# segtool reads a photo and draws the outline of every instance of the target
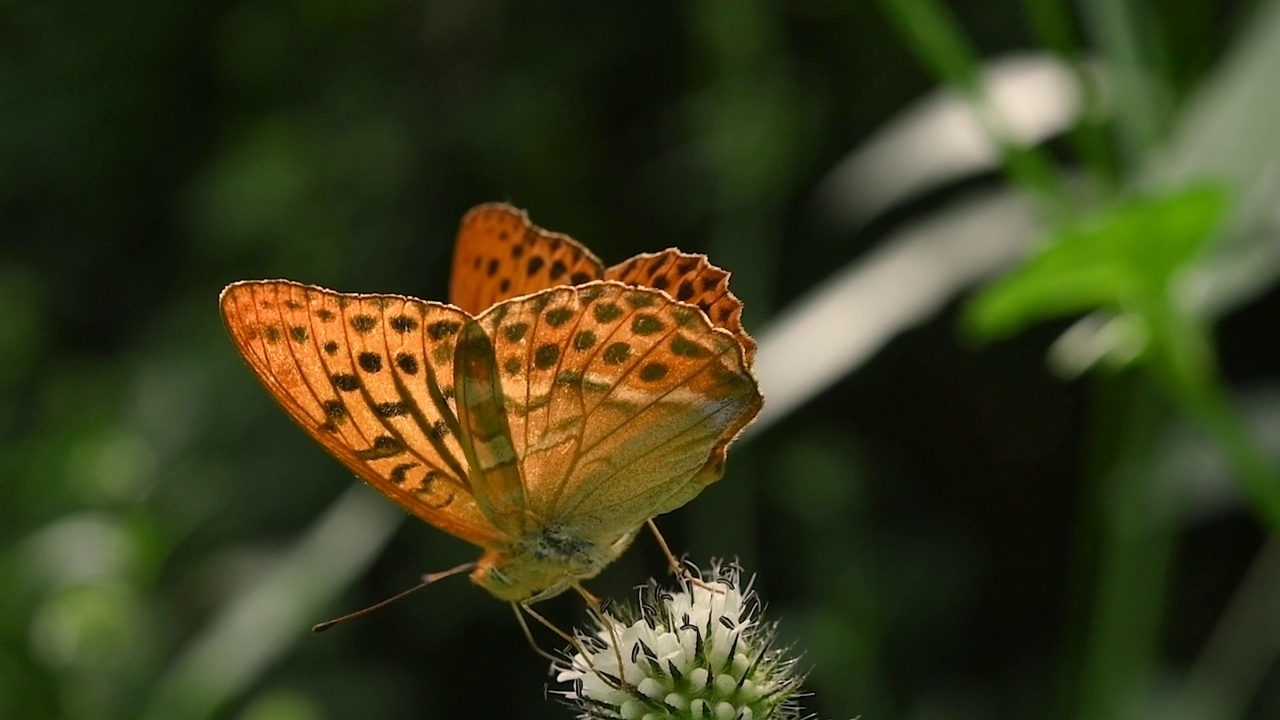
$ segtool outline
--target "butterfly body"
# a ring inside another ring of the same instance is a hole
[[[516,541],[506,549],[485,551],[470,577],[473,582],[502,600],[519,601],[533,598],[544,599],[560,594],[571,587],[572,582],[593,578],[628,548],[641,528],[636,527],[611,542],[601,542],[578,536],[573,527],[552,524]]]
[[[749,366],[754,345],[738,323],[740,307],[726,287],[727,275],[699,257],[676,252],[637,257],[609,271],[573,240],[534,228],[521,211],[491,204],[468,213],[460,230],[450,305],[394,295],[344,294],[283,280],[237,282],[222,292],[223,318],[242,355],[275,398],[303,428],[365,481],[426,522],[485,549],[471,580],[503,600],[542,599],[595,575],[625,550],[646,520],[684,504],[722,473],[727,445],[760,409],[761,399]],[[675,293],[642,284],[655,278]]]

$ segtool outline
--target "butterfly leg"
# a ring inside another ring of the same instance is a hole
[[[620,646],[620,640],[617,634],[616,624],[605,614],[605,604],[583,587],[577,578],[570,576],[569,581],[574,590],[582,597],[587,604],[590,612],[596,617],[598,623],[609,630],[611,642],[618,668],[624,668]],[[626,686],[626,681],[621,678],[616,678],[600,672],[592,667],[593,672],[603,680],[615,687],[621,688]]]
[[[512,602],[511,606],[521,628],[527,641],[536,654],[553,663],[558,663],[564,660],[555,656],[541,648],[536,641],[522,613],[522,604]],[[552,626],[543,618],[536,613],[525,607],[523,609],[563,636],[559,629]]]
[[[668,562],[671,572],[679,577],[684,581],[712,592],[722,593],[724,589],[717,585],[708,583],[694,573],[674,555],[654,521],[651,517],[646,522],[652,532]]]
[[[579,639],[564,631],[531,607],[532,603],[540,599],[538,595],[512,604],[529,643],[539,655],[557,664],[564,663],[564,658],[557,657],[541,649],[536,643],[528,626],[520,614],[521,609],[572,646],[579,656],[583,657],[590,670],[605,683],[612,687],[623,687],[626,683],[620,679],[597,669],[590,661],[588,652]]]
[[[532,608],[532,604],[543,598],[539,594],[523,600],[518,601],[519,608],[549,629],[562,639],[580,650],[579,643],[575,637],[563,630]]]

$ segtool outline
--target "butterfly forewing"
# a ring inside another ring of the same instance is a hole
[[[418,517],[452,534],[487,548],[500,541],[501,535],[485,518],[472,497],[453,401],[453,352],[457,334],[471,318],[454,307],[397,296],[346,295],[283,280],[234,283],[225,290],[220,300],[225,322],[240,352],[270,392],[300,425],[356,474]]]
[[[561,285],[576,285],[599,279],[603,272],[603,265],[589,250],[568,236],[549,232],[533,225],[524,212],[504,204],[492,203],[475,207],[463,218],[458,233],[450,290],[450,302],[474,316],[503,300]]]
[[[726,331],[714,329],[696,308],[675,302],[661,292],[606,281],[578,287],[563,287],[500,304],[477,319],[492,339],[504,389],[512,439],[521,465],[529,509],[549,523],[567,523],[586,537],[616,536],[643,522],[682,488],[759,408],[760,398],[736,340]]]

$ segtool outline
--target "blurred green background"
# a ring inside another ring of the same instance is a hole
[[[1280,2],[1190,0],[1059,0],[533,3],[508,1],[89,2],[8,2],[0,11],[0,718],[552,718],[572,715],[543,691],[551,680],[506,608],[459,578],[318,637],[309,624],[384,598],[478,551],[404,515],[357,481],[286,418],[239,360],[216,314],[217,292],[235,279],[282,277],[344,290],[444,298],[455,224],[472,204],[502,199],[528,209],[537,224],[580,238],[608,263],[669,246],[706,253],[730,271],[761,349],[757,368],[769,408],[732,453],[724,480],[660,523],[674,547],[698,563],[737,556],[810,673],[806,710],[827,718],[1280,718],[1280,502],[1280,291],[1280,163]],[[645,537],[590,588],[618,600],[665,565]],[[581,603],[565,596],[545,608],[564,627],[583,622]]]

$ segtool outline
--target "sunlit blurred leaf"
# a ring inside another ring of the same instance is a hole
[[[1086,218],[1055,233],[1041,252],[1016,271],[984,290],[969,306],[966,317],[968,328],[982,338],[1008,336],[1036,322],[1076,312],[1105,309],[1124,312],[1153,299],[1166,298],[1178,270],[1187,266],[1212,236],[1226,208],[1225,194],[1215,187],[1201,186],[1160,197],[1139,199],[1112,206],[1096,216]]]

